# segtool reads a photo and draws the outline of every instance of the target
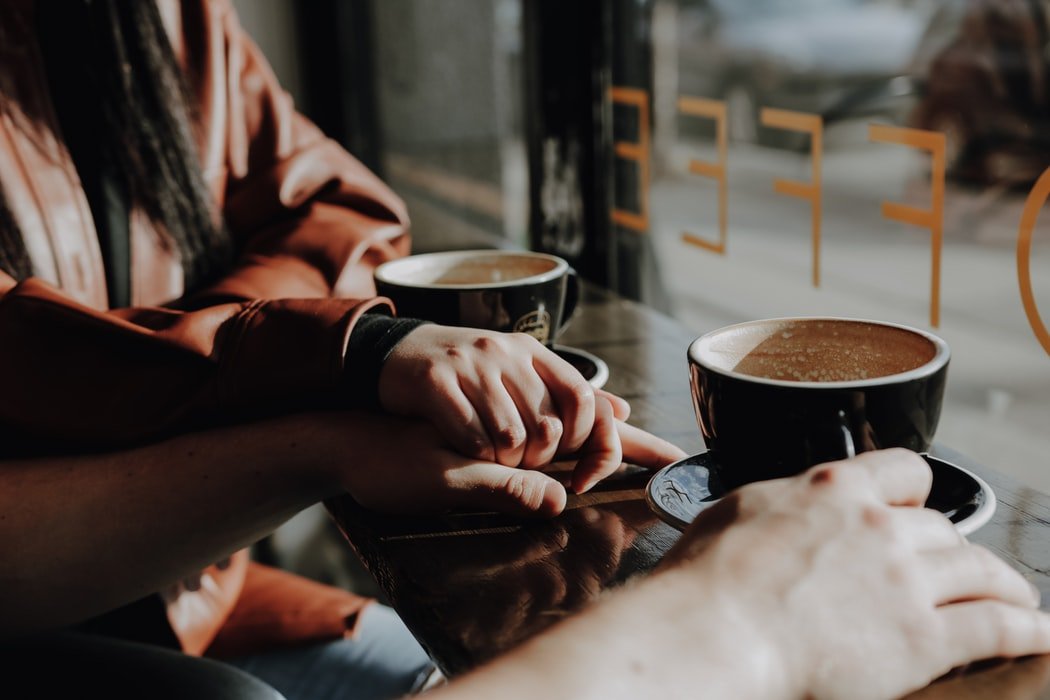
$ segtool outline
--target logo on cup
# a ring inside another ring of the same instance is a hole
[[[518,319],[513,328],[514,332],[521,332],[532,336],[542,343],[546,344],[550,338],[551,319],[550,314],[544,310],[537,310],[529,313]]]

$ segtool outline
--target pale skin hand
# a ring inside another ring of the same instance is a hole
[[[1050,618],[1038,611],[1038,592],[1019,574],[981,546],[968,545],[941,514],[917,507],[926,500],[931,479],[928,467],[912,452],[894,450],[864,454],[854,460],[823,465],[799,479],[753,485],[714,507],[671,555],[667,563],[701,573],[718,588],[743,592],[735,606],[738,620],[751,620],[751,644],[764,639],[777,687],[789,690],[780,697],[847,698],[892,698],[920,687],[957,666],[980,659],[1050,652]],[[767,688],[762,697],[774,697]]]
[[[619,397],[593,389],[577,370],[530,336],[427,324],[412,331],[398,344],[385,363],[379,377],[378,390],[381,407],[394,414],[422,418],[436,427],[448,442],[463,455],[512,467],[539,468],[559,457],[576,454],[587,444],[593,449],[598,440],[603,450],[611,453],[624,432],[633,430],[624,423],[629,414],[629,405]],[[574,475],[573,489],[584,492],[620,465],[611,461],[582,460]],[[612,409],[612,419],[596,409],[596,398],[605,397]],[[673,447],[666,451],[673,461],[686,455]]]
[[[821,466],[800,477],[746,486],[701,515],[653,576],[619,592],[436,695],[440,698],[572,698],[699,697],[746,699],[895,698],[923,686],[954,668],[980,659],[1050,653],[1050,616],[1037,610],[1038,595],[1019,574],[981,547],[967,544],[941,514],[915,507],[924,501],[931,481],[928,466],[913,454],[897,449]]]

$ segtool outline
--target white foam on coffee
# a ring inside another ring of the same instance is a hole
[[[721,333],[708,339],[708,342],[700,347],[701,356],[707,365],[723,371],[732,371],[744,358],[769,337],[775,328],[752,325],[732,327]]]
[[[376,271],[377,278],[392,284],[408,286],[458,287],[487,286],[516,282],[534,277],[538,279],[561,273],[564,262],[552,256],[489,251],[467,251],[418,255],[383,264]]]
[[[688,351],[694,360],[721,372],[745,376],[754,381],[791,384],[852,385],[883,381],[890,376],[901,379],[911,375],[932,372],[948,361],[949,351],[943,340],[925,332],[893,324],[854,319],[818,318],[788,318],[746,323],[720,330],[697,339]],[[821,343],[813,337],[814,332],[829,333],[828,342]],[[870,340],[863,336],[872,333]]]

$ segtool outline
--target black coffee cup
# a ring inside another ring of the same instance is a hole
[[[548,254],[524,251],[472,250],[417,255],[382,264],[375,270],[374,277],[378,294],[390,298],[394,303],[400,316],[424,319],[446,325],[480,328],[497,331],[527,333],[550,347],[570,319],[577,305],[579,292],[576,275],[565,260]]]
[[[930,448],[940,414],[950,354],[947,342],[928,332],[895,324],[854,319],[805,317],[754,321],[727,327],[700,336],[688,349],[692,397],[697,418],[706,445],[723,468],[729,486],[796,474],[814,465],[870,450],[901,446],[922,453]]]

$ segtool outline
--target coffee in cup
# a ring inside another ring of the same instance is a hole
[[[929,449],[940,414],[950,353],[945,341],[925,331],[889,323],[853,319],[801,317],[755,321],[726,327],[701,336],[688,349],[692,398],[704,441],[725,469],[724,474],[734,485],[798,473],[815,464],[848,457],[860,452],[898,446],[921,452]]]
[[[480,328],[498,331],[528,333],[549,347],[567,324],[579,300],[575,273],[564,259],[547,254],[525,251],[471,250],[417,255],[379,265],[374,274],[378,294],[390,298],[401,316],[423,319],[446,325]]]

